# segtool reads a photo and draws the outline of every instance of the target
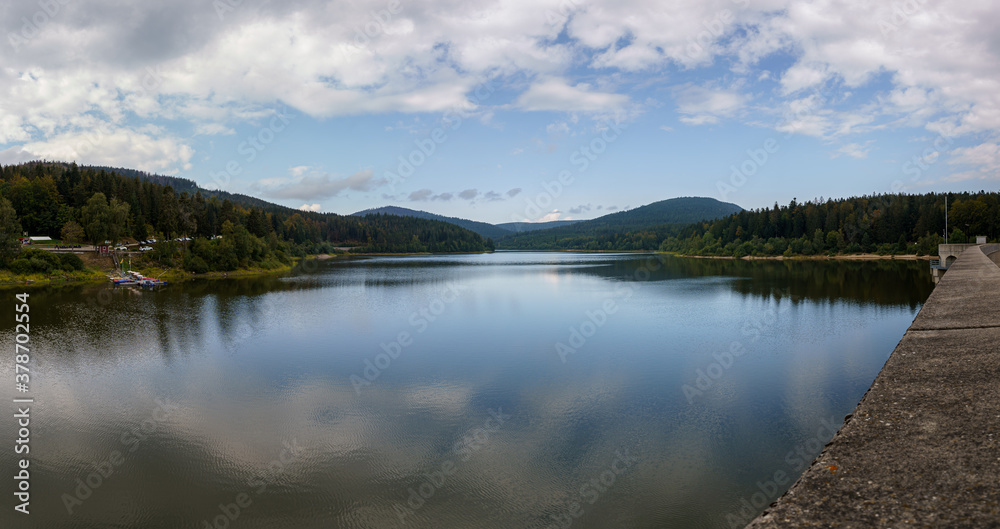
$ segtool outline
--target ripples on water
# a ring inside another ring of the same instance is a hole
[[[32,515],[0,514],[1,527],[204,527],[204,523],[250,528],[411,527],[552,527],[572,521],[572,527],[729,527],[746,501],[779,470],[794,476],[828,438],[816,440],[824,419],[839,422],[852,410],[931,290],[925,262],[754,262],[666,258],[663,262],[636,255],[501,253],[490,255],[381,258],[329,261],[293,277],[190,281],[154,292],[99,286],[30,289],[33,354]],[[81,486],[97,469],[108,473],[84,500]],[[13,452],[0,451],[2,469],[14,470]],[[0,341],[13,344],[13,324],[3,323]],[[4,439],[14,439],[13,420],[0,421]],[[14,488],[7,479],[0,493],[11,499]],[[3,363],[3,380],[13,379],[12,365]],[[575,348],[561,359],[556,343]],[[80,499],[68,514],[66,497]]]

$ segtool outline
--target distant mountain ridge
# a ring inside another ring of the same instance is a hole
[[[351,216],[363,216],[380,214],[419,218],[442,221],[457,225],[474,232],[486,239],[491,238],[495,241],[507,236],[512,235],[513,232],[497,226],[488,223],[453,217],[448,217],[427,212],[394,206],[383,206],[385,207],[373,208],[361,211],[351,214]]]
[[[597,250],[632,250],[655,249],[657,239],[661,240],[681,226],[705,220],[713,220],[744,211],[740,206],[704,197],[680,197],[660,201],[626,211],[617,212],[594,219],[548,229],[517,234],[503,240],[499,247],[506,249],[574,249]]]
[[[582,220],[555,220],[557,221],[539,222],[513,222],[497,224],[495,225],[515,233],[527,232],[563,226],[583,222]]]

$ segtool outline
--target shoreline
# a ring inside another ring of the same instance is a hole
[[[452,252],[438,253],[422,252],[420,253],[360,253],[312,254],[302,258],[293,258],[293,263],[274,269],[239,269],[232,271],[214,271],[201,274],[194,274],[179,268],[166,269],[153,267],[144,269],[151,275],[173,281],[183,281],[197,279],[219,279],[258,276],[291,272],[304,260],[312,259],[323,261],[334,259],[345,260],[357,257],[364,257],[446,255],[468,255],[493,252]],[[700,259],[759,261],[813,261],[830,260],[853,261],[898,260],[914,261],[932,259],[936,256],[918,256],[914,254],[892,255],[864,254],[796,256],[746,256],[742,257],[722,256],[687,255],[670,252],[642,251],[531,250],[533,252],[618,253],[655,253],[685,258]],[[56,285],[72,285],[107,282],[109,274],[114,273],[114,269],[92,268],[85,271],[46,276],[38,274],[19,276],[0,270],[0,289],[8,289],[16,287]]]
[[[789,257],[781,256],[745,256],[741,257],[727,256],[715,256],[687,255],[668,252],[658,252],[679,257],[701,259],[738,260],[753,261],[757,260],[798,261],[809,261],[832,260],[855,261],[898,260],[914,261],[925,260],[932,260],[936,256],[920,256],[913,254],[886,255],[872,254],[840,254],[832,256],[824,255],[814,255],[810,256],[798,255]]]

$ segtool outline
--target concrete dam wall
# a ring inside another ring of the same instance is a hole
[[[748,528],[808,527],[870,528],[877,527],[1000,527],[1000,265],[1000,245],[985,245],[964,250],[941,279],[862,400],[814,462],[783,496],[749,524]]]

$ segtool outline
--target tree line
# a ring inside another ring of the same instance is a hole
[[[884,194],[835,200],[817,200],[800,203],[793,199],[788,205],[744,211],[724,218],[688,225],[661,242],[660,250],[695,255],[760,256],[866,253],[931,255],[937,253],[937,245],[944,242],[946,196],[948,204],[949,243],[974,242],[974,236],[981,235],[995,241],[1000,233],[1000,193],[981,191],[977,193],[933,193],[918,195]]]

